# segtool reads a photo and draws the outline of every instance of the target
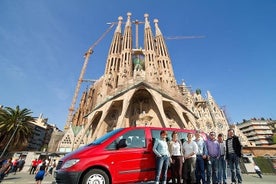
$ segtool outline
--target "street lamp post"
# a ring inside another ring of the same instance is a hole
[[[19,126],[19,123],[18,125],[17,123],[16,128],[13,133],[5,147],[0,157],[1,158],[2,158],[9,145],[15,134]]]

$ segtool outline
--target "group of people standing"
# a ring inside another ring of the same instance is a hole
[[[231,183],[242,183],[242,177],[239,162],[241,155],[242,146],[238,138],[234,133],[234,129],[229,129],[226,141],[224,139],[224,135],[221,133],[217,135],[212,130],[209,134],[206,140],[201,137],[201,132],[196,130],[195,135],[192,133],[187,133],[187,140],[183,144],[178,138],[178,133],[173,131],[171,141],[167,142],[167,132],[163,130],[160,133],[160,138],[154,142],[153,151],[156,156],[156,174],[155,183],[157,184],[161,181],[162,184],[166,184],[167,180],[167,172],[170,167],[171,169],[171,176],[173,184],[201,184],[226,184],[227,174],[227,165],[228,163],[231,173]]]

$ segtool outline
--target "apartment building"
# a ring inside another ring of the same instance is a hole
[[[248,139],[248,141],[252,143],[252,145],[259,146],[265,146],[270,145],[272,144],[272,140],[273,132],[270,126],[269,125],[271,120],[259,119],[257,119],[253,118],[255,119],[245,120],[243,121],[245,122],[238,124],[237,125],[237,126],[243,133]]]
[[[53,132],[55,131],[59,131],[57,127],[54,125],[48,124],[48,120],[47,118],[43,118],[43,116],[41,113],[39,117],[37,117],[35,121],[31,123],[31,126],[33,130],[32,136],[30,136],[29,141],[29,143],[26,149],[28,151],[47,151],[48,146]]]

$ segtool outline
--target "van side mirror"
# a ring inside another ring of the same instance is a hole
[[[122,139],[118,142],[117,147],[117,149],[123,148],[127,147],[126,139]]]

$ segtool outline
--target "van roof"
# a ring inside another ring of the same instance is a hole
[[[127,127],[123,129],[134,129],[132,130],[137,129],[148,129],[161,130],[174,131],[189,132],[194,133],[197,131],[193,129],[174,128],[164,127],[160,127],[144,126],[140,126],[138,127]]]

